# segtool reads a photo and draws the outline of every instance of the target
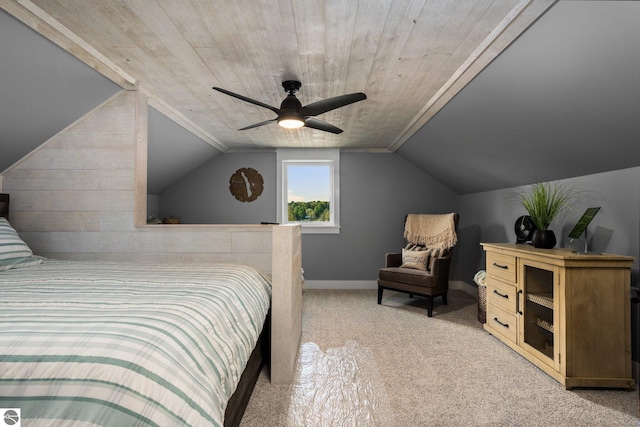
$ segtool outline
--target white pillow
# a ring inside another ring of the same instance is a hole
[[[29,257],[33,255],[32,251],[25,242],[21,239],[16,231],[4,217],[0,217],[0,260],[25,257]]]
[[[0,271],[4,271],[17,268],[26,267],[42,264],[44,260],[43,258],[36,256],[31,256],[27,257],[23,257],[15,258],[0,260]]]

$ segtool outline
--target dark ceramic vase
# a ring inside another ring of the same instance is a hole
[[[556,244],[556,239],[555,234],[553,230],[539,230],[535,229],[533,233],[531,242],[534,247],[539,248],[552,249]]]

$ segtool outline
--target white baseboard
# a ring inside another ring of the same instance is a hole
[[[477,297],[478,293],[477,288],[477,286],[469,284],[463,281],[449,281],[449,287],[450,289],[454,289],[461,290],[469,294]]]
[[[377,289],[377,280],[305,280],[303,284],[303,288],[310,289],[341,289],[345,290],[368,289]]]
[[[337,289],[350,290],[373,289],[377,289],[377,280],[305,280],[302,288],[311,289]],[[472,295],[477,296],[477,290],[476,286],[468,284],[463,281],[450,281],[449,284],[450,289],[462,290]]]

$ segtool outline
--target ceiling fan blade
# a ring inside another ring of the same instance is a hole
[[[218,87],[213,87],[213,89],[228,95],[252,104],[266,108],[278,114],[279,114],[280,110],[276,108],[261,102],[229,91]]]
[[[301,114],[305,116],[316,116],[323,113],[366,99],[366,95],[363,93],[353,93],[326,99],[308,105],[302,108]]]
[[[328,123],[313,118],[307,117],[305,120],[305,126],[311,128],[328,132],[336,134],[339,134],[343,132],[343,130],[332,125]]]
[[[245,130],[246,130],[258,127],[269,124],[276,121],[278,119],[273,119],[269,120],[254,124],[243,128],[239,129],[240,131]]]

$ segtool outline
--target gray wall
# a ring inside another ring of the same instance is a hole
[[[220,151],[152,107],[148,107],[148,142],[147,165],[147,192],[151,195],[156,195],[161,193],[170,185],[220,153]],[[154,213],[148,209],[149,214]]]
[[[121,90],[118,86],[79,60],[36,33],[28,27],[0,9],[0,172],[4,171],[31,151]]]
[[[640,254],[640,168],[631,168],[616,171],[584,176],[560,181],[574,186],[580,193],[580,202],[575,206],[575,210],[567,213],[552,223],[551,228],[555,231],[559,247],[570,247],[580,250],[583,246],[583,238],[570,243],[566,236],[586,207],[598,206],[602,208],[588,228],[589,236],[589,249],[598,252],[606,252],[627,255],[636,257],[633,270],[633,283],[638,283],[638,258]],[[460,271],[460,279],[470,283],[475,272],[485,265],[480,242],[515,242],[514,224],[517,217],[526,213],[523,207],[512,199],[518,190],[529,188],[525,186],[459,196],[460,218],[460,232],[463,241],[460,248],[460,255],[466,260]]]
[[[408,213],[444,213],[456,210],[457,194],[396,154],[341,153],[341,232],[336,235],[303,234],[303,266],[307,280],[377,280],[377,270],[383,265],[385,252],[399,251],[405,242],[402,236],[404,216]],[[179,216],[182,223],[257,223],[261,221],[276,221],[276,152],[226,153],[218,156],[171,187],[160,195],[160,211],[163,216]],[[229,192],[229,178],[240,167],[252,167],[262,174],[265,184],[264,192],[256,201],[249,203],[238,202]]]
[[[636,257],[632,271],[632,285],[639,286],[640,230],[640,167],[578,177],[561,181],[572,184],[582,191],[582,203],[576,207],[577,212],[567,214],[552,224],[551,228],[555,231],[559,246],[579,249],[583,248],[583,239],[572,243],[565,237],[586,207],[599,205],[601,209],[589,226],[589,249],[595,252],[606,252]],[[459,263],[455,274],[458,279],[470,283],[476,271],[485,268],[485,258],[479,242],[515,242],[514,223],[517,217],[526,213],[522,207],[513,201],[513,194],[524,187],[514,188],[459,196],[460,220],[458,258],[464,259],[464,263]],[[640,362],[640,314],[638,305],[632,305],[632,355],[634,361]]]
[[[220,154],[169,187],[159,195],[159,212],[161,218],[171,216],[180,218],[181,223],[190,224],[256,224],[263,221],[276,222],[276,151],[265,152],[233,153]],[[264,191],[254,202],[239,202],[229,191],[229,178],[240,168],[253,168],[262,175],[264,182]]]

